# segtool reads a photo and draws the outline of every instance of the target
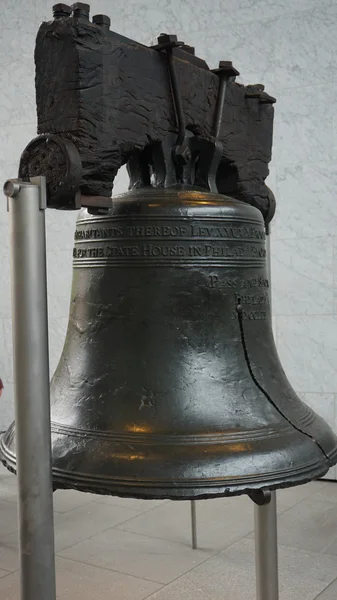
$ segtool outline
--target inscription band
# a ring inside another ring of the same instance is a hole
[[[123,218],[105,220],[109,227],[103,227],[94,220],[95,228],[85,220],[75,233],[75,246],[73,251],[74,267],[86,267],[121,266],[125,267],[176,266],[192,265],[205,267],[222,266],[247,266],[264,267],[266,252],[264,245],[265,233],[263,227],[245,222],[238,223],[224,219],[194,220],[168,220],[164,223],[158,219],[147,220],[145,224],[139,223],[138,218],[128,222]]]

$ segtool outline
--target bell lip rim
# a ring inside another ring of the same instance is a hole
[[[116,496],[128,498],[181,500],[206,499],[244,495],[260,489],[278,490],[304,484],[322,477],[328,472],[329,468],[337,463],[337,446],[320,462],[314,461],[304,466],[271,472],[269,478],[265,475],[260,478],[251,479],[250,483],[241,476],[236,479],[217,481],[208,480],[205,486],[205,480],[195,480],[190,480],[190,486],[186,483],[165,485],[162,480],[152,481],[147,480],[143,486],[133,480],[128,481],[119,479],[114,481],[101,476],[91,477],[87,475],[83,477],[68,471],[53,467],[53,489],[72,489],[84,492],[110,496]],[[0,437],[0,460],[9,471],[16,474],[16,464],[15,455],[4,443],[4,438],[11,428]],[[312,468],[315,463],[316,469]]]
[[[303,469],[297,471],[297,475],[286,479],[277,479],[272,482],[265,481],[257,482],[251,485],[239,484],[231,486],[226,485],[206,486],[196,489],[192,489],[181,486],[173,486],[169,488],[163,486],[149,487],[140,487],[134,484],[130,487],[123,485],[113,487],[115,488],[83,485],[78,484],[72,475],[72,484],[66,482],[64,478],[59,479],[53,475],[53,491],[60,490],[75,490],[84,493],[91,493],[108,496],[149,500],[158,500],[158,499],[175,501],[192,500],[213,499],[223,497],[229,497],[245,495],[249,495],[253,492],[259,490],[266,490],[275,491],[294,487],[308,483],[322,478],[328,471],[331,466],[327,460],[324,468],[318,468],[309,476],[303,477]],[[11,473],[16,474],[16,470],[4,456],[1,456],[0,461]]]

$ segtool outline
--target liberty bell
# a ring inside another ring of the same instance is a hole
[[[172,189],[140,188],[115,197],[112,208],[102,215],[82,210],[77,221],[73,259],[74,270],[69,324],[63,353],[51,384],[53,470],[55,487],[66,487],[98,493],[145,498],[187,499],[248,492],[265,486],[271,489],[300,483],[323,475],[336,459],[336,438],[328,426],[296,396],[283,371],[276,352],[271,325],[268,276],[266,270],[265,226],[260,212],[255,208],[226,196],[192,189]],[[8,466],[15,468],[14,424],[3,438],[2,452]]]
[[[273,99],[263,91],[263,86],[240,86],[235,81],[236,72],[229,62],[212,71],[172,36],[161,36],[155,48],[136,47],[123,38],[119,66],[120,77],[134,67],[140,80],[127,97],[138,106],[131,126],[129,114],[120,113],[115,89],[107,77],[110,95],[104,108],[107,127],[125,127],[125,139],[118,138],[116,131],[99,129],[102,105],[97,98],[97,129],[90,132],[90,148],[83,126],[72,120],[70,94],[64,100],[62,88],[52,104],[45,98],[54,71],[40,68],[53,52],[51,64],[56,65],[56,55],[69,19],[58,18],[54,23],[42,24],[37,41],[37,98],[40,136],[22,154],[20,174],[24,178],[41,172],[41,165],[46,168],[49,201],[59,208],[69,208],[68,201],[79,186],[72,208],[81,208],[76,225],[73,256],[73,279],[68,328],[63,352],[51,383],[52,458],[54,487],[138,498],[194,499],[240,494],[295,485],[323,476],[337,460],[337,439],[329,426],[296,396],[280,364],[272,333],[270,303],[270,283],[266,269],[266,225],[273,215],[273,196],[264,183],[271,149]],[[111,197],[106,192],[110,175],[109,159],[128,163],[131,182],[129,192]],[[14,423],[1,440],[1,456],[8,469],[16,470],[15,429]],[[147,72],[136,69],[136,53],[149,62],[156,93],[150,100],[147,86],[141,79]],[[83,92],[77,114],[96,119],[91,98]],[[118,44],[118,35],[90,24],[101,43]],[[189,94],[196,80],[205,82],[205,98]],[[72,23],[74,51],[82,52],[82,39]],[[132,150],[130,127],[138,131],[139,146]],[[119,54],[105,52],[103,68]],[[76,76],[85,78],[85,55]],[[106,149],[113,139],[118,150],[110,155]],[[166,98],[168,72],[173,98]],[[144,120],[141,111],[146,104],[148,121]],[[63,167],[68,169],[67,176],[59,177]],[[87,66],[91,76],[93,57]]]

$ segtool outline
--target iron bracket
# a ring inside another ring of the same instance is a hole
[[[253,502],[257,505],[260,506],[264,506],[270,503],[271,501],[271,491],[268,489],[259,489],[248,493],[248,495]]]

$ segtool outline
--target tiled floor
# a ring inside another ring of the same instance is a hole
[[[57,599],[63,600],[255,600],[253,505],[247,497],[232,499],[221,499],[197,502],[198,538],[198,550],[191,550],[190,504],[186,502],[124,500],[69,491],[54,493],[57,582]],[[337,483],[322,481],[278,492],[278,512],[280,600],[337,600]],[[19,600],[19,581],[17,543],[16,478],[0,466],[0,600]]]

